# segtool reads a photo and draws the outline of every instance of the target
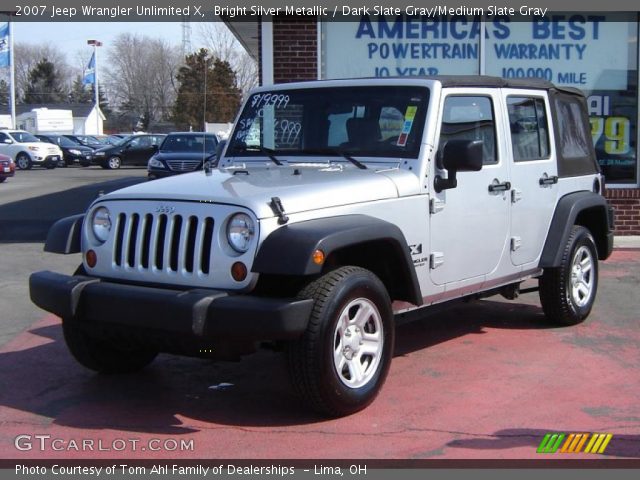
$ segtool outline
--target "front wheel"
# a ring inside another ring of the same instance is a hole
[[[302,338],[288,345],[288,363],[291,380],[299,395],[315,410],[328,416],[342,416],[354,413],[368,406],[378,394],[387,376],[393,354],[394,342],[394,319],[389,296],[382,282],[370,271],[357,267],[341,267],[312,282],[300,292],[299,297],[314,299],[314,304],[307,329]]]
[[[28,170],[32,168],[32,162],[30,158],[27,154],[21,153],[16,158],[16,165],[18,169],[24,170]]]
[[[63,319],[63,333],[67,347],[77,361],[82,365],[97,372],[109,374],[128,373],[139,371],[153,361],[157,355],[156,351],[116,345],[112,342],[103,341],[92,337],[79,328],[77,324],[67,319]]]
[[[120,157],[116,156],[112,156],[107,160],[106,165],[108,169],[119,169],[121,165],[121,161]]]
[[[589,230],[581,226],[573,226],[571,233],[563,249],[562,259],[559,267],[545,269],[539,283],[539,293],[542,306],[546,317],[555,324],[564,325],[573,325],[581,323],[589,315],[595,300],[598,284],[598,257],[595,242]]]

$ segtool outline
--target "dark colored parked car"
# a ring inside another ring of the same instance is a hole
[[[6,155],[0,154],[0,183],[6,182],[6,179],[15,175],[15,164],[12,158]]]
[[[36,135],[36,137],[45,142],[54,144],[59,146],[63,153],[63,158],[58,163],[58,167],[65,167],[77,163],[83,166],[89,166],[93,155],[93,149],[75,142],[66,136],[62,135]]]
[[[89,147],[95,150],[104,147],[105,143],[102,142],[98,139],[90,135],[65,135],[65,137],[81,145]]]
[[[135,165],[146,166],[151,156],[157,152],[159,146],[167,135],[164,134],[141,134],[137,135],[133,135],[124,139],[116,145],[103,147],[94,152],[93,163],[97,164],[106,169],[117,169],[124,165]]]
[[[218,141],[214,134],[199,132],[178,132],[171,133],[165,138],[158,151],[150,159],[148,165],[148,175],[149,179],[153,179],[160,178],[201,169],[205,160],[209,159],[215,154]]]

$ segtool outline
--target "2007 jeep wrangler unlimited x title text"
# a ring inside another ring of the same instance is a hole
[[[367,406],[378,393],[388,373],[394,347],[394,322],[399,314],[464,297],[478,298],[499,293],[514,298],[522,281],[537,278],[543,311],[550,322],[566,325],[582,322],[592,309],[598,284],[598,262],[611,254],[613,213],[601,194],[603,182],[594,153],[584,95],[538,80],[508,80],[478,76],[324,81],[263,87],[249,95],[217,168],[127,188],[95,199],[86,214],[61,220],[52,227],[44,249],[61,253],[83,252],[83,263],[73,277],[47,271],[35,273],[30,278],[31,297],[38,306],[61,317],[66,344],[80,364],[100,372],[131,372],[149,364],[159,352],[226,358],[249,352],[260,342],[271,342],[285,348],[292,382],[303,398],[316,410],[334,416],[350,414]]]

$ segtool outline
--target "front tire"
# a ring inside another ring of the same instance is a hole
[[[157,352],[150,350],[120,347],[110,342],[98,340],[92,337],[79,328],[77,324],[70,320],[64,318],[62,323],[65,342],[70,352],[79,363],[87,368],[100,373],[113,374],[131,373],[141,370],[155,359]]]
[[[387,376],[393,354],[395,329],[391,301],[383,284],[372,272],[358,267],[342,267],[326,274],[308,285],[300,292],[299,298],[313,298],[314,304],[307,329],[299,340],[290,343],[288,347],[288,366],[292,383],[299,395],[315,410],[323,414],[336,417],[352,414],[368,406],[378,394]]]
[[[121,161],[120,157],[116,156],[112,156],[107,160],[106,164],[106,168],[111,170],[118,169],[121,167]]]
[[[31,160],[29,156],[24,153],[20,153],[16,158],[16,165],[18,169],[23,170],[29,170],[31,169],[33,165]]]
[[[595,242],[589,230],[581,226],[573,226],[568,240],[564,247],[560,267],[545,269],[539,283],[539,294],[544,313],[548,320],[556,324],[565,326],[578,324],[585,320],[591,310],[595,300],[598,284],[598,257]]]

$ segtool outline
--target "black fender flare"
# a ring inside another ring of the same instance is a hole
[[[595,239],[598,250],[599,259],[606,259],[612,251],[608,239],[612,240],[612,210],[604,197],[597,193],[585,191],[566,194],[557,203],[547,236],[540,260],[540,268],[558,267],[561,262],[563,247],[566,243],[580,213],[588,209],[601,209],[605,228],[603,239],[594,234]]]
[[[55,222],[49,230],[45,242],[44,251],[53,253],[66,254],[79,253],[81,250],[81,236],[82,226],[85,215],[82,214],[72,216],[63,218]]]
[[[381,241],[388,245],[396,258],[402,259],[399,266],[408,286],[408,292],[406,300],[418,306],[422,304],[422,297],[415,268],[412,261],[408,244],[401,230],[394,224],[367,215],[355,214],[303,221],[286,225],[272,232],[262,243],[255,258],[252,269],[253,273],[280,275],[305,276],[316,275],[322,272],[323,265],[318,265],[313,262],[312,255],[315,250],[320,249],[327,259],[334,252],[346,247],[351,247],[374,241]]]

